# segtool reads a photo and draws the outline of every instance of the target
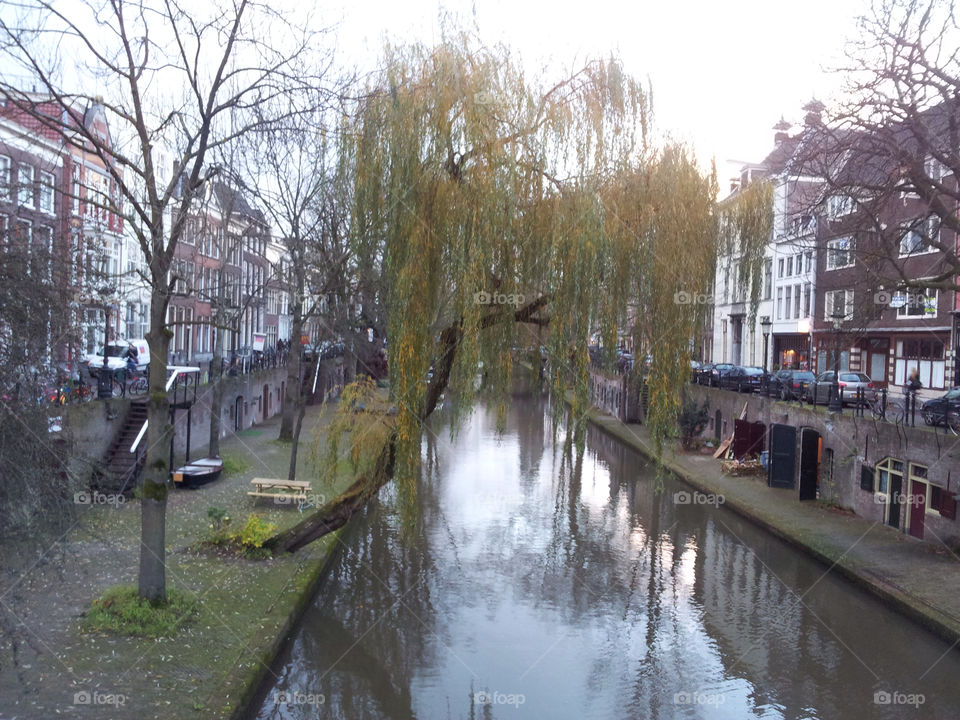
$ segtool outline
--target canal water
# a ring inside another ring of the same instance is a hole
[[[504,434],[497,435],[494,415],[481,407],[452,442],[441,418],[424,437],[417,530],[406,535],[395,496],[386,490],[343,537],[344,549],[315,603],[278,660],[251,718],[421,719],[560,718],[819,718],[823,719],[960,718],[960,653],[817,563],[731,513],[718,502],[668,478],[658,494],[653,467],[639,455],[591,427],[583,456],[554,444],[544,402],[536,398],[515,398]]]

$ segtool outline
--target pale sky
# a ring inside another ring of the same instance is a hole
[[[476,28],[484,44],[503,42],[518,51],[528,69],[549,68],[556,78],[588,59],[618,53],[631,75],[649,79],[653,85],[656,129],[693,145],[704,167],[716,157],[722,187],[743,161],[759,161],[772,149],[773,127],[782,114],[788,121],[800,123],[803,114],[800,107],[813,96],[827,103],[840,87],[840,77],[822,70],[842,63],[844,42],[855,33],[854,18],[866,10],[868,0],[807,0],[791,3],[775,0],[637,0],[629,4],[608,0],[405,0],[397,3],[378,0],[320,0],[312,18],[325,24],[340,23],[336,32],[339,52],[363,66],[378,54],[386,35],[395,43],[405,40],[436,41],[442,13],[459,18],[464,28]]]

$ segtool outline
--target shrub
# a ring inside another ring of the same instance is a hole
[[[702,405],[698,405],[696,401],[684,395],[678,418],[681,446],[686,450],[691,450],[695,445],[695,440],[706,427],[708,420],[709,401],[705,399]]]
[[[277,527],[276,524],[267,522],[262,519],[256,514],[252,513],[248,518],[246,523],[243,528],[232,535],[233,539],[239,542],[244,549],[248,550],[261,548],[264,542],[273,534]]]
[[[216,531],[223,531],[231,521],[225,509],[212,506],[207,508],[207,516],[211,521],[210,528]]]

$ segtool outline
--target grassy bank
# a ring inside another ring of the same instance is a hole
[[[71,532],[45,550],[40,561],[4,566],[4,641],[0,646],[0,717],[45,718],[59,716],[123,719],[239,718],[303,610],[313,600],[340,538],[336,532],[294,554],[257,560],[203,546],[201,541],[212,533],[208,508],[217,508],[230,517],[231,527],[241,528],[252,512],[283,529],[304,518],[296,506],[247,497],[252,477],[285,477],[291,446],[277,441],[278,417],[251,431],[229,437],[221,443],[227,469],[219,481],[195,490],[175,490],[170,493],[167,516],[167,585],[194,601],[195,610],[183,629],[168,637],[148,638],[84,631],[82,625],[94,599],[116,585],[136,585],[141,510],[137,501],[89,506]],[[315,506],[343,491],[352,478],[345,462],[330,487],[321,484],[310,446],[322,442],[332,411],[310,408],[305,422],[298,466],[298,479],[312,481],[310,500]],[[372,446],[379,440],[377,428],[368,436]],[[372,424],[384,420],[370,413]],[[13,626],[16,638],[5,631]]]

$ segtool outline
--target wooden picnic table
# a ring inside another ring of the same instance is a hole
[[[310,481],[262,478],[252,478],[251,483],[256,490],[246,493],[255,498],[277,498],[295,500],[301,508],[307,500],[307,494],[311,487]]]

